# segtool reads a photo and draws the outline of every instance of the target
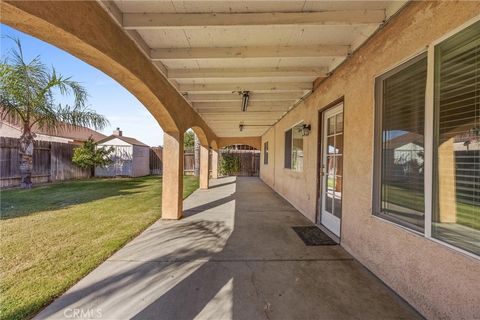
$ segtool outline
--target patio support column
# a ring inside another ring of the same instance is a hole
[[[455,169],[456,167],[454,141],[454,137],[453,137],[439,145],[438,150],[438,171],[443,173],[438,178],[438,183],[439,211],[438,222],[443,223],[456,223],[457,215],[456,180],[455,182],[456,174]]]
[[[183,206],[183,152],[183,132],[164,132],[163,165],[162,199],[162,219],[172,219],[176,220],[182,218]]]
[[[211,175],[212,179],[217,179],[218,177],[218,150],[216,150],[212,149],[211,158],[212,156],[212,162]]]
[[[200,148],[200,189],[208,189],[209,187],[209,148],[202,145]]]

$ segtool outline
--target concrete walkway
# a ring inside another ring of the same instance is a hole
[[[115,254],[40,313],[36,319],[93,319],[246,319],[410,319],[420,317],[339,246],[327,246],[307,247],[290,227],[311,224],[300,213],[257,178],[236,178],[230,177],[212,181],[210,190],[198,190],[185,200],[186,217],[179,221],[159,221]]]

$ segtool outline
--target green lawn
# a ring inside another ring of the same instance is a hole
[[[392,203],[414,210],[422,212],[424,211],[424,198],[422,192],[415,192],[401,187],[390,185],[384,185],[384,193],[387,197],[388,202]]]
[[[62,293],[159,218],[161,214],[161,177],[146,177],[142,178],[100,179],[59,183],[37,187],[30,190],[1,190],[0,253],[0,319],[20,319],[29,318]],[[198,179],[192,176],[184,177],[184,198],[192,193],[198,186]]]
[[[389,185],[384,188],[388,195],[388,201],[395,204],[418,211],[423,212],[424,210],[424,198],[421,193],[413,192],[405,188]],[[457,201],[457,210],[456,223],[478,230],[480,230],[480,220],[478,216],[478,207]]]

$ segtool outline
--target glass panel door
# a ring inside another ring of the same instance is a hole
[[[340,236],[342,197],[343,165],[343,103],[337,106],[324,112],[323,119],[323,138],[322,153],[321,157],[322,161],[322,167],[320,172],[321,176],[321,193],[320,198],[321,202],[320,209],[320,222],[337,236]]]

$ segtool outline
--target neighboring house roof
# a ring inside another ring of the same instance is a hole
[[[145,144],[134,138],[130,137],[123,136],[117,135],[111,135],[99,141],[96,142],[99,144],[101,144],[109,141],[115,138],[119,139],[127,143],[132,145],[149,147],[149,146]]]
[[[97,141],[105,138],[105,135],[89,128],[64,124],[60,127],[53,129],[49,130],[35,125],[32,128],[32,133],[39,134],[64,138],[69,139],[74,141],[83,142],[87,140],[92,137],[94,141]],[[21,131],[21,125],[20,121],[16,120],[11,117],[7,117],[0,121],[5,123]]]
[[[389,140],[385,141],[388,143],[386,147],[388,149],[396,149],[410,143],[421,146],[423,145],[424,137],[421,135],[414,133],[409,132],[398,136]]]
[[[94,141],[98,141],[107,137],[103,134],[89,128],[84,127],[80,127],[67,125],[67,126],[59,128],[53,131],[44,130],[38,129],[38,132],[44,134],[53,135],[61,137],[68,138],[72,139],[76,141],[84,141],[88,140],[88,138],[92,137]]]

